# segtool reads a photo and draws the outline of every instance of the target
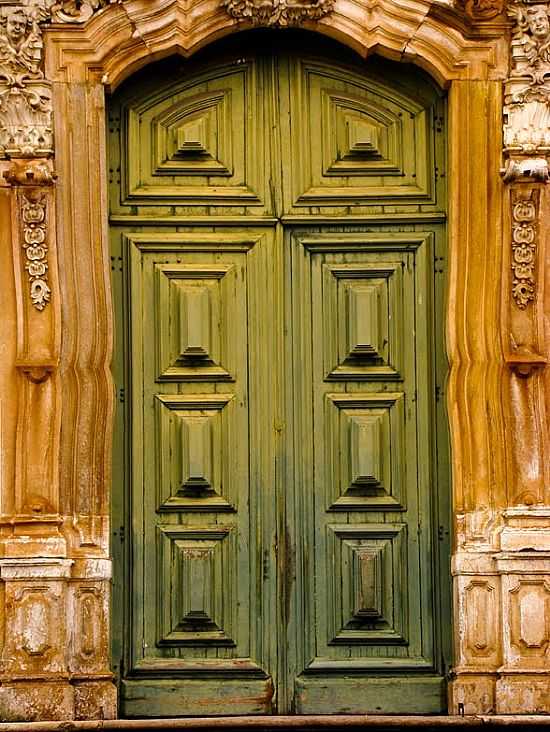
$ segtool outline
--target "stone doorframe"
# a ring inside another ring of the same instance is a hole
[[[0,719],[110,718],[116,716],[116,690],[109,661],[111,444],[115,396],[110,366],[113,345],[107,210],[105,93],[146,63],[173,53],[188,55],[217,38],[253,26],[297,25],[335,38],[364,55],[376,51],[392,59],[412,61],[428,71],[449,93],[449,282],[447,312],[447,345],[450,367],[447,394],[452,447],[454,532],[453,558],[455,659],[451,677],[449,711],[457,714],[550,712],[548,653],[550,649],[550,475],[546,407],[550,394],[548,369],[550,288],[545,288],[546,237],[550,212],[546,155],[550,150],[550,91],[544,74],[550,71],[548,6],[523,0],[504,11],[500,0],[385,0],[287,0],[258,8],[249,0],[0,0],[0,344],[1,472],[0,481]]]

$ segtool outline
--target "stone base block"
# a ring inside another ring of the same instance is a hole
[[[493,714],[495,710],[495,680],[494,676],[471,674],[460,674],[449,685],[449,714],[458,715],[468,715]]]
[[[116,719],[117,715],[117,689],[115,685],[112,681],[85,681],[74,683],[75,705],[74,718],[77,720],[87,720]]]
[[[502,676],[496,683],[496,714],[550,714],[550,674],[522,674]]]
[[[22,721],[65,720],[72,719],[74,715],[74,688],[67,682],[54,683],[38,681],[32,682],[19,682],[7,683],[0,685],[0,720],[13,722]]]

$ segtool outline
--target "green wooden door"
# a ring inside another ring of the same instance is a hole
[[[374,59],[365,64],[343,48],[301,35],[259,33],[237,38],[188,61],[168,60],[133,77],[110,101],[111,236],[117,343],[114,371],[119,394],[114,467],[114,663],[120,678],[122,713],[128,716],[375,712],[436,712],[444,710],[449,611],[447,438],[441,392],[444,376],[442,283],[444,266],[444,99],[419,71]]]

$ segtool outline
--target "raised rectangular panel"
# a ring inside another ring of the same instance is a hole
[[[383,576],[383,553],[380,548],[367,547],[353,552],[353,596],[350,605],[353,610],[352,617],[360,622],[364,620],[370,621],[383,618],[384,583]]]
[[[185,495],[207,494],[213,492],[213,436],[212,419],[207,416],[188,416],[181,419],[182,457],[183,473],[181,483],[181,492]]]
[[[379,292],[385,283],[378,280],[362,285],[347,284],[344,290],[346,298],[347,312],[347,341],[345,349],[347,353],[344,360],[361,359],[384,360],[384,354],[387,344],[386,322],[381,317],[382,301],[384,293]]]
[[[236,432],[234,404],[232,394],[157,395],[156,401],[157,419],[157,456],[159,476],[158,481],[159,491],[158,510],[163,511],[221,511],[233,511],[237,490],[235,483],[240,478],[231,469],[230,456],[231,452],[230,441]]]
[[[181,289],[179,315],[180,354],[179,358],[183,360],[203,359],[211,361],[211,308],[209,288],[201,284]]]
[[[163,646],[236,646],[233,638],[235,597],[234,592],[236,557],[234,529],[227,527],[202,527],[160,526],[158,530],[159,542],[159,575],[162,579],[159,588],[158,606],[159,628],[158,643]]]
[[[544,578],[531,578],[527,579],[519,579],[517,584],[509,590],[510,624],[510,640],[520,658],[530,658],[536,661],[545,659],[546,664],[550,645],[550,583]]]
[[[368,415],[350,415],[348,428],[349,432],[350,454],[350,483],[347,492],[367,493],[371,489],[375,491],[380,489],[384,490],[383,484],[389,485],[391,481],[383,459],[383,451],[389,441],[389,434],[387,414],[382,413]]]
[[[348,525],[327,525],[327,542],[329,577],[329,599],[328,644],[356,645],[360,644],[371,645],[406,644],[406,624],[406,524],[346,524]]]
[[[497,649],[496,641],[499,624],[499,619],[497,615],[499,611],[496,584],[494,580],[489,580],[481,578],[472,578],[463,591],[463,597],[466,621],[464,625],[466,662],[474,665],[478,659],[489,659],[495,656]]]
[[[326,394],[325,406],[327,478],[326,485],[328,510],[404,510],[406,503],[406,481],[407,469],[405,449],[405,417],[403,392]]]
[[[222,363],[228,356],[223,351],[228,338],[224,331],[229,323],[234,324],[237,317],[237,294],[235,281],[238,273],[233,265],[205,265],[167,264],[157,263],[155,267],[157,296],[156,307],[158,322],[161,326],[156,330],[158,362],[157,381],[229,381],[234,378]]]
[[[255,62],[248,62],[233,66],[209,67],[196,74],[178,75],[151,94],[121,100],[120,112],[124,139],[121,154],[123,205],[171,203],[195,206],[261,206],[265,184],[265,139],[263,119],[265,112],[255,92],[257,71]]]

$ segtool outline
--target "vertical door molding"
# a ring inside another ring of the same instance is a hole
[[[494,132],[501,118],[502,90],[500,81],[456,81],[450,91],[450,169],[455,172],[450,187],[450,273],[448,311],[448,347],[450,370],[447,396],[451,430],[454,537],[452,564],[454,595],[454,665],[450,687],[450,712],[471,714],[494,712],[495,684],[501,656],[500,585],[492,557],[497,550],[506,498],[505,414],[502,390],[506,374],[499,328],[501,313],[501,290],[499,274],[502,267],[502,208],[504,187],[499,177],[500,140]]]

